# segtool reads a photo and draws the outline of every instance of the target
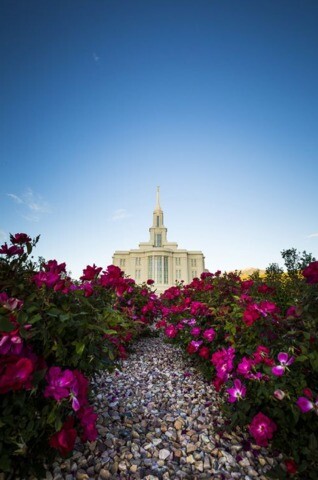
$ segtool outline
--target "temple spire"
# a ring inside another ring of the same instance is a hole
[[[163,212],[160,205],[160,188],[158,185],[156,195],[156,204],[155,208],[153,212],[153,227],[158,228],[164,228]]]
[[[156,207],[155,209],[157,210],[161,210],[160,203],[160,187],[158,186],[157,185],[156,201]]]

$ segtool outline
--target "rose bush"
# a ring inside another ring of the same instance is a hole
[[[90,403],[89,378],[100,369],[113,370],[117,359],[127,356],[127,344],[145,329],[146,325],[152,322],[158,308],[157,298],[148,285],[138,286],[132,279],[126,278],[118,267],[110,266],[105,270],[94,265],[85,267],[80,281],[74,281],[66,274],[66,265],[53,260],[36,264],[31,254],[40,237],[32,239],[24,233],[10,236],[11,246],[6,243],[0,247],[0,470],[6,472],[33,472],[41,478],[43,474],[43,462],[49,463],[58,452],[62,455],[68,455],[73,449],[76,438],[80,437],[83,442],[95,440],[97,433],[95,424],[97,417]]]
[[[40,477],[44,462],[50,462],[57,452],[64,456],[70,454],[78,437],[84,442],[96,439],[96,415],[90,402],[89,378],[101,368],[112,370],[117,359],[126,357],[128,343],[158,317],[157,327],[163,329],[169,341],[180,344],[224,396],[224,412],[229,419],[227,428],[245,427],[253,442],[261,446],[270,446],[284,454],[284,463],[271,472],[274,478],[315,478],[318,467],[317,430],[318,396],[317,386],[318,374],[317,320],[318,313],[318,262],[304,254],[301,258],[294,249],[283,252],[287,268],[287,273],[272,265],[262,279],[257,273],[243,281],[238,274],[204,273],[188,285],[180,283],[166,290],[159,300],[151,288],[152,280],[140,286],[112,264],[104,270],[94,264],[86,266],[79,281],[74,281],[66,274],[66,265],[53,260],[36,264],[31,254],[38,241],[23,233],[10,236],[10,243],[0,246],[0,469],[9,472],[34,472]]]
[[[318,364],[317,324],[318,316],[318,262],[314,261],[301,272],[292,271],[292,278],[288,280],[283,272],[276,274],[274,283],[272,270],[265,278],[255,275],[244,281],[235,273],[220,275],[219,271],[214,274],[204,272],[200,279],[195,279],[188,285],[178,284],[162,294],[162,318],[157,324],[157,328],[163,328],[168,339],[182,346],[209,379],[213,381],[216,389],[224,394],[224,412],[228,419],[228,429],[238,426],[245,427],[253,442],[260,446],[272,445],[273,449],[284,454],[283,469],[279,466],[270,473],[275,478],[315,478],[318,467],[318,443],[317,424],[318,402],[317,396]],[[292,284],[296,296],[291,296],[285,285]]]

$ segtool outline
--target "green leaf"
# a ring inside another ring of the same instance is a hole
[[[30,318],[29,321],[31,324],[35,324],[36,323],[42,319],[42,317],[40,313],[39,313],[35,315]]]
[[[47,312],[47,316],[48,315],[52,317],[58,317],[60,314],[60,310],[56,308],[52,308]]]
[[[31,313],[32,313],[37,310],[38,310],[38,306],[37,305],[33,305],[29,307],[26,309],[26,312],[30,314]]]
[[[295,361],[298,362],[304,362],[308,360],[308,357],[304,355],[301,355],[297,357]]]
[[[55,419],[55,428],[57,432],[61,430],[63,423],[59,417]]]
[[[114,330],[110,330],[106,328],[99,325],[91,324],[92,325],[87,325],[87,329],[90,330],[102,332],[102,333],[111,335],[118,334],[118,332]]]
[[[85,344],[81,343],[79,343],[77,342],[75,346],[76,352],[77,354],[81,356],[85,348]]]
[[[114,355],[113,351],[109,350],[108,353],[108,354],[110,360],[114,360],[115,359],[115,355]]]
[[[5,332],[10,332],[14,330],[15,328],[15,326],[6,318],[0,318],[0,331]]]
[[[118,335],[118,332],[115,330],[107,329],[103,331],[105,332],[104,333],[108,335]]]
[[[55,422],[56,418],[56,412],[54,408],[53,410],[51,410],[47,418],[48,425],[49,424],[53,424]]]

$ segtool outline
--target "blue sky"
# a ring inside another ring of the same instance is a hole
[[[0,7],[0,241],[6,241],[10,233],[25,232],[32,236],[42,234],[35,255],[66,262],[74,277],[79,276],[86,265],[94,262],[103,268],[111,263],[113,251],[137,248],[139,241],[148,241],[156,195],[156,186],[161,185],[161,199],[169,241],[177,241],[180,248],[202,250],[206,259],[206,267],[212,271],[251,267],[265,268],[271,261],[282,264],[280,251],[292,247],[318,255],[318,2],[313,0],[67,0],[2,0]]]

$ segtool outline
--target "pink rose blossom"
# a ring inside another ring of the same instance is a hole
[[[243,314],[243,322],[248,326],[252,326],[255,322],[256,320],[260,318],[260,314],[255,304],[250,304],[252,305],[248,305]]]
[[[60,279],[60,277],[58,273],[49,272],[45,272],[41,271],[33,276],[33,280],[36,285],[40,288],[44,285],[45,285],[50,288],[54,286]]]
[[[310,388],[306,387],[303,390],[303,394],[307,396],[308,398],[312,400],[314,398],[313,393]]]
[[[82,431],[81,439],[83,442],[90,441],[95,441],[98,433],[96,427],[96,422],[98,415],[94,412],[92,407],[88,406],[80,410],[77,414],[80,420]]]
[[[211,361],[216,368],[217,376],[225,382],[228,378],[229,374],[233,368],[233,360],[235,356],[235,349],[231,347],[227,349],[224,348],[215,352],[212,356]]]
[[[278,389],[274,391],[274,394],[273,394],[276,399],[280,400],[280,401],[284,399],[285,395],[285,392],[280,389]]]
[[[84,295],[85,297],[89,297],[93,295],[94,291],[94,290],[90,282],[85,282],[80,286],[80,290],[82,290],[84,291]]]
[[[296,306],[292,306],[288,308],[286,312],[286,318],[299,318],[300,316],[300,315],[297,310],[297,308]]]
[[[285,352],[280,352],[277,357],[280,363],[280,365],[272,367],[272,373],[276,376],[282,376],[285,372],[286,367],[291,365],[294,361],[294,357],[291,357],[289,358],[287,353]]]
[[[203,333],[203,338],[208,341],[210,342],[213,341],[216,335],[215,329],[211,328],[206,330]]]
[[[7,294],[4,292],[0,294],[0,305],[1,303],[3,307],[10,311],[16,310],[20,310],[21,309],[23,305],[23,301],[13,297],[9,298]]]
[[[268,363],[270,351],[269,348],[265,347],[266,346],[259,345],[253,355],[253,359],[255,364],[264,363]]]
[[[187,348],[187,352],[191,354],[196,353],[200,347],[202,345],[203,341],[197,341],[193,340],[188,344]]]
[[[10,240],[12,244],[18,244],[22,245],[23,244],[28,243],[32,240],[31,239],[27,234],[23,233],[18,233],[14,235],[10,235]]]
[[[277,425],[268,417],[261,412],[259,412],[252,420],[251,424],[249,426],[249,431],[256,441],[257,445],[266,447],[268,445],[268,441],[272,439],[274,433],[277,429]]]
[[[229,395],[228,400],[231,404],[245,397],[246,393],[246,388],[241,382],[238,378],[234,380],[234,385],[233,387],[226,390],[228,394]]]
[[[191,315],[195,315],[199,316],[207,315],[209,312],[209,310],[207,306],[200,302],[194,301],[191,303],[190,310]]]
[[[46,376],[46,381],[48,382],[48,386],[46,386],[44,393],[45,398],[51,397],[58,401],[68,397],[70,394],[70,388],[73,383],[75,378],[73,372],[69,370],[62,371],[60,367],[56,367],[52,366],[49,370]]]
[[[210,351],[208,347],[206,346],[202,346],[199,351],[198,353],[200,357],[201,357],[207,360],[208,358],[209,360],[210,355]]]
[[[251,303],[252,301],[252,297],[247,294],[245,294],[243,293],[240,297],[240,302],[243,303]]]
[[[46,377],[48,385],[45,389],[44,394],[44,398],[52,397],[56,400],[59,401],[65,398],[69,398],[71,402],[73,410],[77,411],[88,403],[87,397],[88,387],[88,381],[80,371],[76,370],[73,371],[69,370],[62,371],[59,367],[51,367]]]
[[[310,263],[303,271],[302,273],[305,278],[307,283],[312,284],[318,283],[318,261],[313,261],[315,262]]]
[[[260,312],[262,316],[266,317],[268,314],[272,314],[277,313],[278,309],[275,303],[265,300],[265,301],[260,302],[260,304],[256,307],[259,312]]]
[[[317,397],[315,402],[312,401],[305,397],[299,397],[296,403],[302,413],[306,413],[312,410],[318,415],[318,397]]]
[[[170,324],[172,325],[168,325],[165,329],[165,334],[170,338],[174,338],[176,337],[178,333],[178,330],[174,325]]]
[[[66,273],[66,263],[64,262],[60,264],[54,259],[55,260],[49,260],[47,263],[43,265],[46,272],[50,272],[59,274],[62,273]]]
[[[91,266],[87,265],[86,269],[83,269],[83,275],[79,278],[83,281],[87,281],[94,280],[99,274],[102,270],[102,267],[97,267],[94,263],[93,266]]]
[[[8,334],[4,334],[0,340],[0,354],[4,355],[11,354],[16,355],[20,355],[22,351],[23,347],[23,343],[22,338],[18,335],[17,334],[17,330],[13,331],[15,332],[9,332]]]
[[[1,358],[0,356],[0,394],[4,394],[13,391],[20,390],[23,388],[29,389],[32,388],[32,374],[34,370],[34,365],[31,359],[17,356],[18,355],[6,355]]]
[[[252,360],[247,358],[248,357],[243,357],[241,361],[238,365],[237,369],[237,373],[242,375],[245,376],[250,373],[251,370],[253,365],[253,361]]]
[[[298,467],[298,466],[294,460],[295,459],[287,459],[284,461],[287,473],[291,476],[295,475],[297,473]]]
[[[213,379],[212,383],[214,386],[216,391],[219,392],[224,384],[225,383],[224,380],[217,376],[216,376],[214,380]]]
[[[268,286],[265,284],[258,286],[258,292],[261,293],[265,293],[265,294],[274,292],[274,289],[273,288]]]
[[[196,325],[197,322],[195,318],[191,318],[193,319],[189,319],[187,322],[189,326],[193,326]]]
[[[195,327],[191,329],[190,334],[193,336],[199,336],[201,332],[201,329],[199,327]]]
[[[23,248],[15,245],[13,245],[10,247],[8,247],[7,243],[4,243],[0,248],[0,254],[4,254],[8,256],[9,257],[16,255],[22,255],[24,252]]]
[[[60,430],[53,435],[50,439],[50,446],[58,450],[61,456],[65,457],[73,450],[77,434],[77,433],[74,427],[74,417],[69,417]]]
[[[250,289],[254,284],[254,281],[252,280],[245,280],[241,282],[241,286],[242,290],[246,291]]]
[[[8,297],[7,293],[3,292],[1,293],[0,294],[0,303],[3,304],[3,303],[7,302],[7,301],[9,297]]]
[[[183,330],[185,327],[183,323],[181,322],[179,322],[176,326],[177,329],[179,330]]]

